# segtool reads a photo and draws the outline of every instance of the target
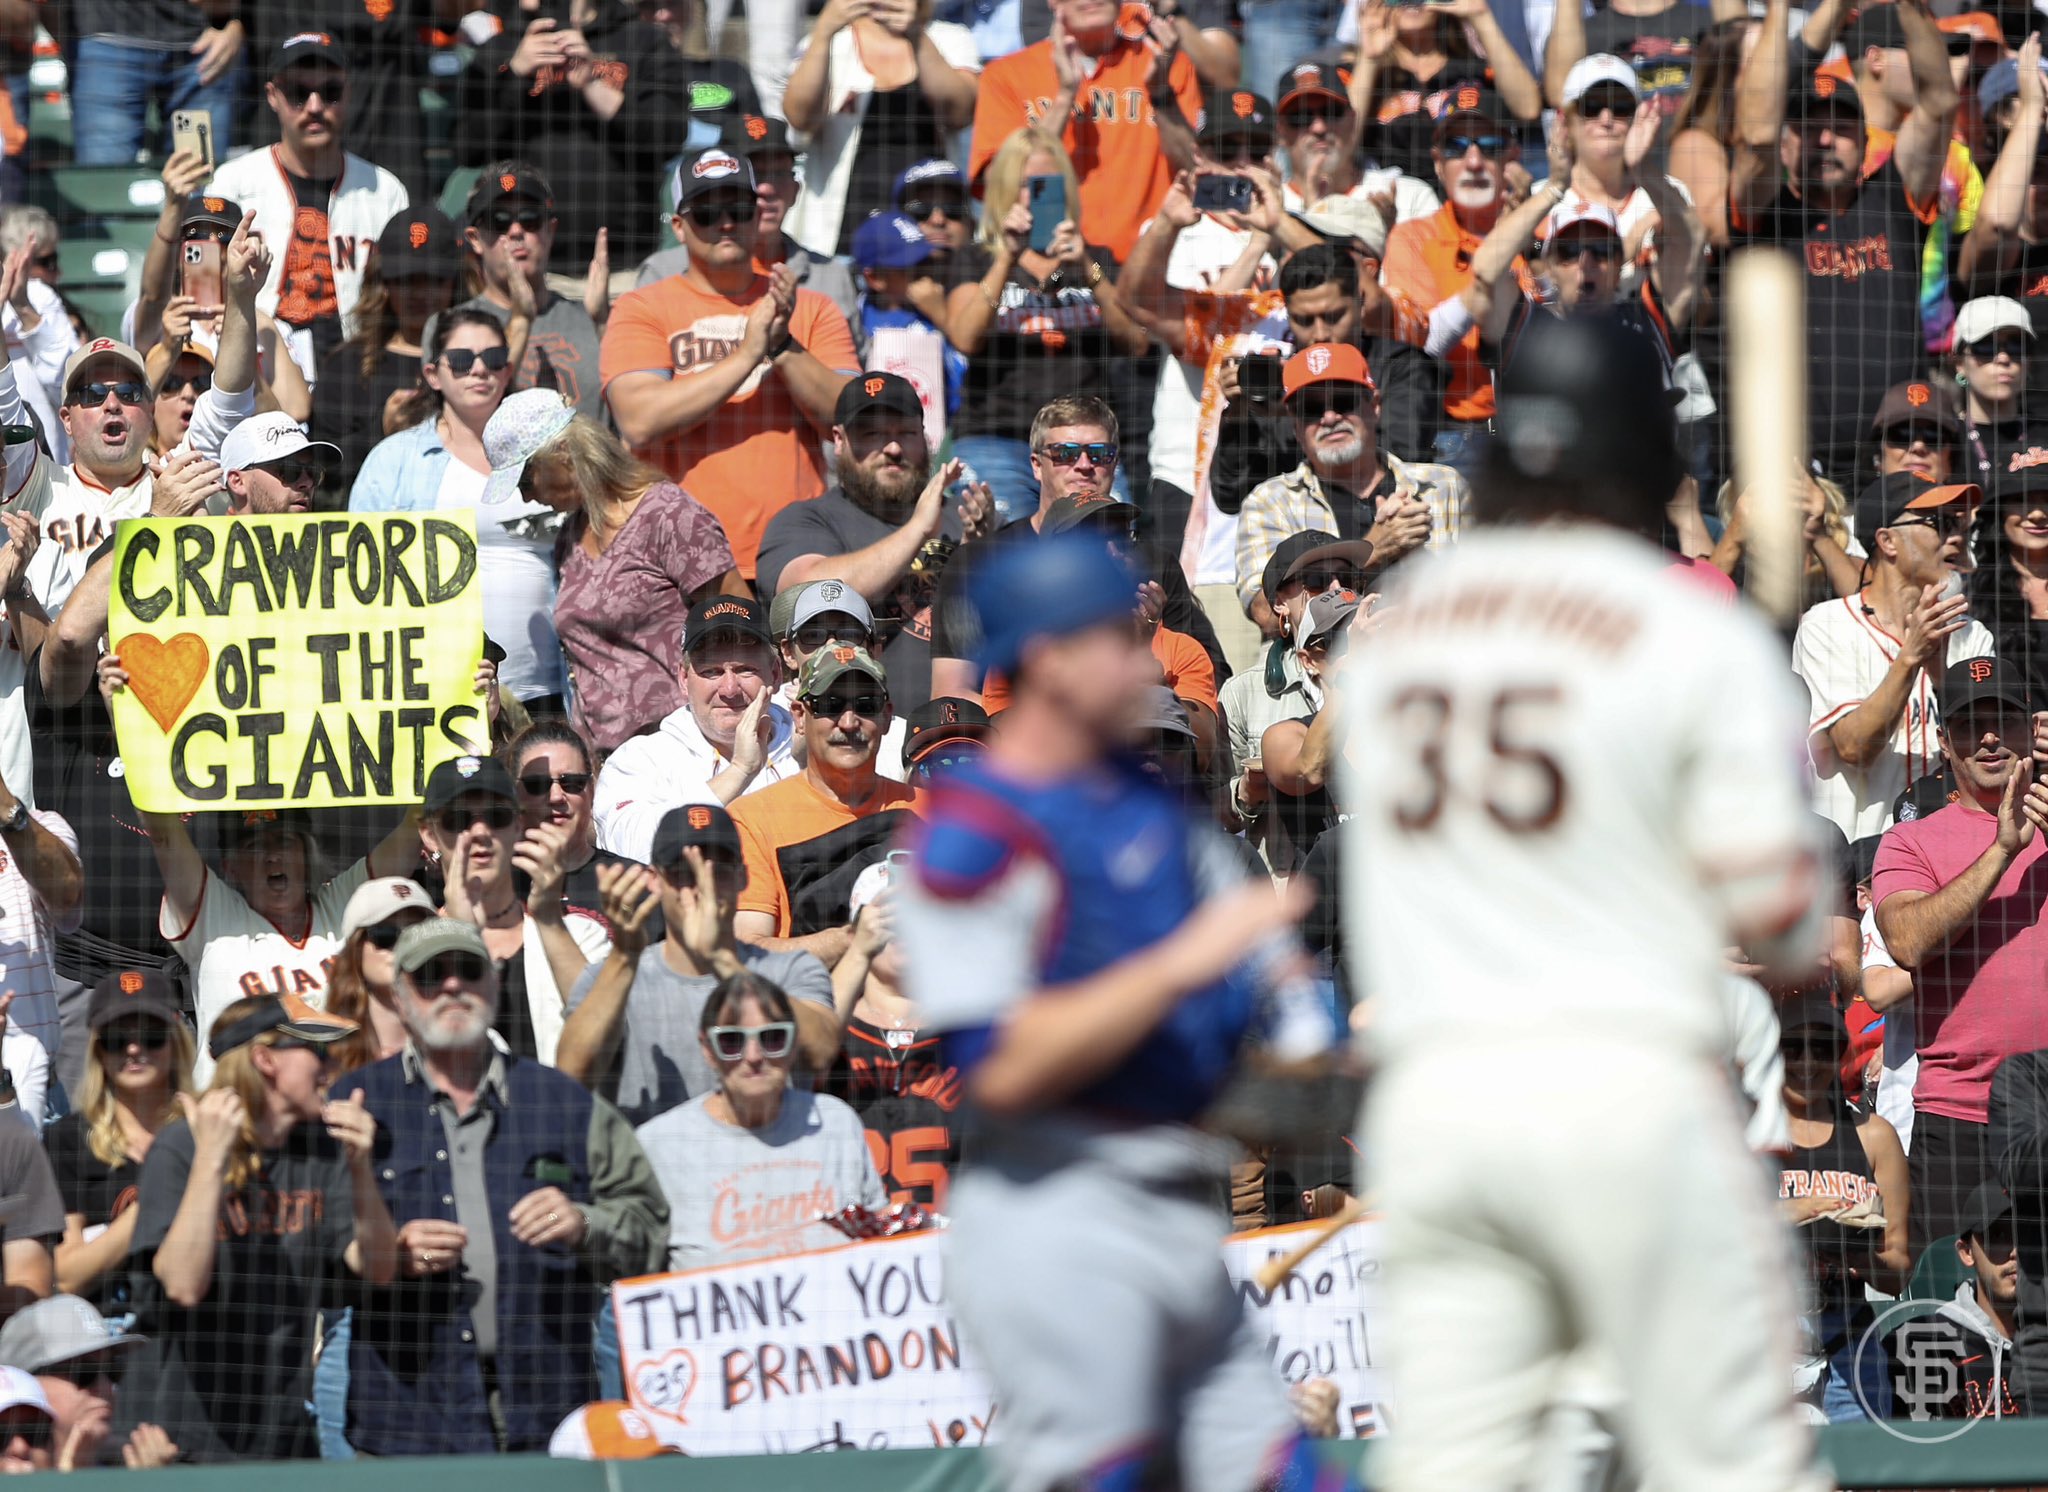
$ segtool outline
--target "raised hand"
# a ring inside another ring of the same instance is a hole
[[[1637,172],[1651,153],[1656,141],[1662,117],[1655,102],[1645,101],[1637,108],[1624,140],[1624,164],[1630,173]]]
[[[1996,818],[1996,842],[2008,856],[2018,854],[2030,844],[2043,823],[2043,809],[2036,796],[2042,790],[2034,785],[2035,766],[2030,757],[2016,763],[2003,790]]]
[[[768,745],[773,733],[773,719],[769,712],[770,690],[764,686],[743,712],[736,726],[731,763],[750,779],[765,766]]]
[[[216,463],[188,447],[175,451],[168,457],[152,480],[150,513],[153,517],[176,518],[191,517],[203,511],[209,499],[221,486],[220,469]]]
[[[0,597],[16,594],[28,566],[41,542],[41,532],[37,520],[28,514],[16,511],[0,512],[0,530],[4,530],[4,547],[0,547]]]
[[[260,235],[253,231],[256,215],[253,210],[246,213],[223,251],[222,268],[224,293],[250,306],[268,276],[271,265],[271,255]]]
[[[1201,214],[1194,204],[1196,172],[1184,171],[1176,174],[1158,209],[1158,217],[1175,228],[1185,230],[1200,221]]]
[[[1902,659],[1911,665],[1923,667],[1944,655],[1948,638],[1963,628],[1968,621],[1966,596],[1956,596],[1942,599],[1942,586],[1926,586],[1908,608],[1900,653]]]
[[[526,830],[513,848],[512,859],[514,866],[527,872],[530,879],[528,908],[537,912],[558,909],[562,901],[567,872],[565,857],[569,839],[568,831],[552,823],[545,822]]]
[[[635,960],[647,945],[647,928],[654,911],[661,905],[656,873],[644,866],[609,863],[595,867],[602,914],[611,929],[613,951]]]
[[[584,305],[587,314],[593,322],[601,325],[608,317],[610,266],[607,227],[600,227],[597,232],[587,272]]]
[[[138,1425],[122,1448],[123,1464],[130,1469],[155,1469],[175,1464],[180,1452],[178,1446],[160,1426],[148,1422]]]
[[[248,1117],[242,1098],[231,1089],[211,1088],[196,1097],[186,1093],[176,1094],[177,1101],[194,1138],[195,1164],[202,1162],[215,1169],[224,1169],[229,1154],[241,1136]]]
[[[182,203],[183,199],[200,190],[211,172],[203,156],[193,150],[179,150],[166,160],[159,177],[165,188],[168,203]]]
[[[328,1133],[342,1148],[351,1166],[367,1165],[372,1155],[377,1127],[376,1121],[366,1108],[364,1091],[356,1088],[347,1101],[328,1101],[322,1107],[322,1120]]]

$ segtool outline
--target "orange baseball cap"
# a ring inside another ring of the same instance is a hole
[[[551,1435],[548,1452],[551,1457],[592,1460],[628,1460],[685,1454],[681,1449],[663,1442],[647,1416],[622,1401],[596,1401],[573,1410]]]
[[[1357,348],[1348,344],[1325,344],[1313,344],[1288,359],[1282,370],[1284,398],[1290,399],[1302,389],[1319,384],[1351,384],[1377,391],[1364,356]]]

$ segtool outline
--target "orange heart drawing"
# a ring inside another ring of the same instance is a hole
[[[196,695],[210,665],[210,651],[202,638],[188,631],[162,641],[146,633],[131,634],[114,648],[129,676],[128,686],[167,735]]]

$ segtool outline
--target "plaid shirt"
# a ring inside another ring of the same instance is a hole
[[[1317,478],[1306,463],[1262,483],[1249,494],[1239,515],[1236,554],[1236,588],[1247,611],[1260,591],[1264,569],[1275,548],[1288,537],[1304,531],[1340,533],[1333,508]],[[1376,510],[1398,497],[1413,495],[1425,503],[1431,514],[1431,532],[1426,547],[1435,550],[1457,539],[1470,489],[1465,480],[1455,469],[1442,464],[1406,463],[1382,451],[1380,458],[1393,484],[1376,495]]]

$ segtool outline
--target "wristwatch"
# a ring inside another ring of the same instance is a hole
[[[30,813],[25,804],[17,800],[13,812],[0,822],[0,832],[18,832],[28,827],[30,820]]]
[[[800,348],[801,344],[797,343],[792,332],[786,329],[784,334],[778,342],[767,350],[766,354],[767,360],[772,361],[789,351]]]

